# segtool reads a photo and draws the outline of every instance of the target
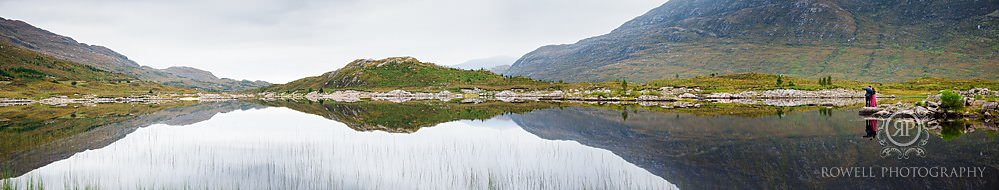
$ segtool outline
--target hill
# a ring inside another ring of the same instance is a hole
[[[153,81],[172,86],[211,91],[236,91],[265,86],[270,84],[262,81],[243,81],[228,79],[219,79],[209,72],[192,68],[186,68],[185,70],[192,71],[197,70],[193,73],[207,73],[212,77],[198,77],[203,75],[186,75],[191,72],[174,72],[170,69],[163,70],[140,65],[124,56],[106,47],[80,43],[69,37],[59,35],[31,25],[22,21],[0,18],[0,35],[8,39],[14,45],[56,58],[86,65],[106,71],[124,74],[144,80]]]
[[[167,91],[178,92],[182,89],[167,87],[151,82],[142,81],[130,76],[106,71],[90,66],[59,59],[13,45],[8,39],[0,39],[0,80],[0,98],[47,97],[57,95],[72,95],[77,93],[116,96],[143,94],[153,91]]]
[[[633,81],[647,81],[675,76],[690,77],[699,75],[754,72],[814,78],[830,75],[839,80],[882,81],[901,81],[924,77],[963,79],[977,78],[998,79],[999,59],[999,0],[966,1],[952,0],[930,1],[904,1],[898,0],[876,1],[826,0],[783,1],[739,0],[672,0],[622,25],[608,34],[582,40],[574,44],[544,46],[523,56],[505,74],[548,80],[583,81],[600,81],[622,79]]]
[[[460,64],[452,66],[461,69],[472,70],[485,69],[493,72],[498,74],[502,74],[508,69],[510,65],[514,63],[517,59],[516,57],[504,56],[498,56],[494,57],[470,60]]]
[[[541,86],[545,86],[550,83],[534,80],[522,77],[504,77],[488,71],[480,70],[465,70],[440,66],[432,63],[425,63],[411,57],[396,57],[379,60],[363,59],[356,60],[337,70],[318,76],[309,77],[293,81],[286,84],[271,85],[260,89],[260,91],[280,92],[303,91],[325,89],[347,89],[384,91],[398,89],[425,91],[452,90],[462,88],[500,89],[519,88],[537,88]]]

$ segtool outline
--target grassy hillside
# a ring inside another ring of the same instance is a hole
[[[976,79],[961,80],[955,79],[931,78],[923,78],[904,81],[883,83],[875,82],[864,82],[854,81],[833,77],[830,84],[821,85],[817,79],[782,76],[782,85],[777,85],[778,75],[751,73],[733,74],[700,76],[689,78],[667,78],[648,82],[637,88],[652,88],[664,86],[687,87],[695,87],[700,88],[707,92],[733,92],[757,90],[791,89],[808,90],[831,89],[837,88],[854,89],[858,90],[864,87],[873,86],[882,94],[889,94],[901,96],[923,96],[937,93],[941,90],[958,89],[964,90],[974,88],[980,88],[999,89],[999,82],[995,81]]]
[[[207,71],[188,67],[181,69],[174,68],[160,69],[140,65],[127,57],[103,46],[80,43],[69,37],[63,36],[31,25],[23,21],[0,18],[0,36],[11,43],[6,45],[17,46],[58,59],[89,66],[101,70],[124,74],[144,80],[158,82],[165,85],[177,87],[211,91],[237,91],[262,87],[270,84],[263,81],[236,80],[216,77]]]
[[[522,77],[506,77],[484,70],[465,70],[445,67],[423,62],[411,57],[399,57],[380,60],[357,60],[336,71],[326,73],[320,76],[308,77],[285,84],[274,85],[262,88],[258,91],[283,92],[306,92],[310,89],[315,90],[323,89],[334,90],[352,89],[358,90],[387,91],[397,89],[416,91],[429,91],[450,90],[464,88],[497,89],[524,88],[532,89],[549,87],[553,84]]]
[[[891,0],[877,1],[827,0],[813,1],[671,0],[607,34],[582,40],[574,44],[545,46],[523,56],[505,73],[545,80],[586,81],[603,81],[625,79],[632,81],[649,81],[677,75],[684,78],[711,74],[756,73],[779,74],[813,79],[828,75],[842,79],[864,81],[899,82],[920,78],[979,79],[999,80],[995,72],[999,67],[999,0],[964,1],[960,0],[910,1]]]
[[[0,79],[0,98],[15,98],[32,97],[37,98],[61,95],[71,95],[76,93],[114,96],[144,94],[149,92],[174,91],[180,92],[185,90],[170,87],[166,87],[150,82],[146,82],[124,75],[105,71],[89,66],[58,59],[12,45],[5,39],[0,39]]]

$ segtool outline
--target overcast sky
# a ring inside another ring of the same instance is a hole
[[[0,0],[0,17],[22,20],[41,28],[73,38],[80,42],[105,46],[125,55],[142,65],[163,68],[171,66],[189,66],[211,71],[220,77],[257,80],[281,83],[334,70],[355,59],[409,56],[443,65],[454,65],[469,60],[503,55],[518,57],[543,45],[573,43],[581,39],[607,33],[627,21],[663,4],[665,0],[359,0],[212,0],[22,0],[18,1]]]

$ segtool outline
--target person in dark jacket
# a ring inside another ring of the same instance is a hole
[[[876,91],[872,86],[868,86],[868,87],[862,89],[866,91],[865,96],[865,106],[870,107],[872,106],[872,95],[873,97],[876,93]]]

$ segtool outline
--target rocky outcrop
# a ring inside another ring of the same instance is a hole
[[[947,110],[941,107],[940,94],[930,96],[923,101],[914,104],[910,104],[899,102],[895,104],[882,104],[875,107],[866,107],[860,111],[859,115],[883,117],[898,113],[904,113],[913,114],[918,117],[935,119],[938,118],[981,118],[990,119],[999,115],[999,102],[991,101],[976,100],[968,96],[990,96],[990,89],[980,89],[982,88],[965,91],[956,91],[960,94],[966,96],[962,99],[967,107],[964,112],[960,112],[953,110]],[[978,110],[974,113],[972,110]]]
[[[793,98],[864,98],[864,92],[858,91],[854,91],[843,89],[831,89],[814,91],[810,91],[790,89],[778,89],[780,90],[754,91],[748,91],[737,93],[714,93],[703,96],[706,99],[770,99]]]

